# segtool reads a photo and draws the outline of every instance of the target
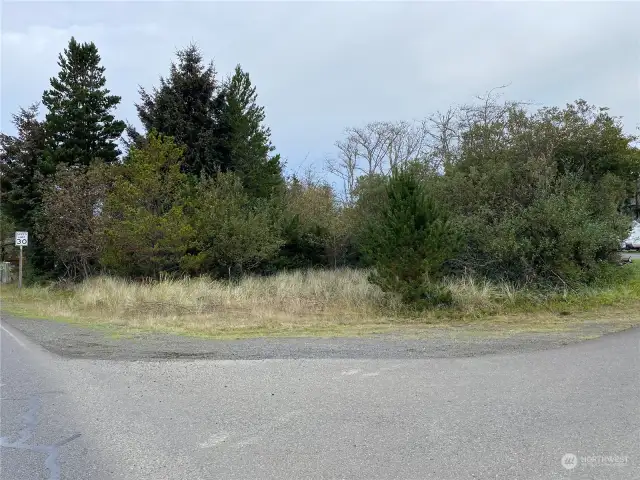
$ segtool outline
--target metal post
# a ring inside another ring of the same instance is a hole
[[[22,281],[23,263],[23,257],[22,252],[23,248],[24,247],[20,246],[19,265],[19,270],[18,287],[22,289]]]

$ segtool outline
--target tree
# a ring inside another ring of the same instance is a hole
[[[353,220],[352,211],[349,207],[336,205],[334,214],[329,219],[325,244],[326,255],[328,264],[335,269],[339,266],[344,266],[351,263],[355,255],[353,241],[354,243],[353,228],[354,222]],[[334,204],[338,200],[334,198]]]
[[[0,262],[4,262],[7,261],[14,256],[15,249],[13,239],[14,233],[16,230],[13,220],[7,215],[0,210]]]
[[[455,263],[461,269],[498,280],[506,280],[520,284],[549,284],[562,285],[593,280],[608,265],[616,262],[619,245],[630,222],[619,210],[632,187],[637,165],[633,163],[635,153],[630,138],[601,110],[579,101],[561,110],[544,108],[532,113],[514,104],[504,108],[489,108],[496,114],[476,116],[460,134],[458,158],[442,179],[434,184],[457,226],[468,240]]]
[[[29,252],[29,263],[35,274],[40,275],[54,268],[53,257],[43,244],[35,229],[40,212],[42,199],[40,185],[55,169],[44,157],[46,136],[43,123],[38,119],[39,109],[38,103],[22,109],[12,119],[17,132],[15,137],[0,132],[0,211],[7,216],[15,228],[31,232]]]
[[[502,101],[502,90],[508,86],[503,85],[491,89],[484,94],[475,96],[475,102],[451,107],[444,111],[439,111],[427,117],[424,122],[427,135],[427,148],[432,166],[441,173],[445,173],[455,166],[462,158],[463,154],[462,149],[464,143],[475,142],[477,151],[480,145],[484,146],[484,152],[489,154],[496,145],[491,143],[497,138],[501,138],[504,131],[500,131],[498,125],[505,122],[507,117],[514,111],[521,112],[530,103],[506,100]],[[468,135],[473,129],[473,136]]]
[[[277,220],[278,211],[275,204],[264,199],[253,199],[245,190],[239,177],[232,172],[220,173],[213,179],[206,179],[198,185],[195,207],[194,223],[198,236],[196,242],[199,253],[185,260],[185,264],[197,271],[215,271],[220,267],[224,268],[230,279],[235,268],[242,274],[275,257],[282,243]]]
[[[252,85],[249,74],[243,71],[240,65],[237,65],[233,74],[227,81],[220,92],[216,117],[217,122],[216,133],[216,149],[220,166],[223,171],[235,171],[248,191],[254,197],[267,198],[280,190],[284,183],[279,155],[271,155],[275,148],[270,141],[270,129],[263,125],[265,118],[264,107],[257,105],[256,87]]]
[[[146,145],[146,136],[138,132],[134,125],[127,123],[125,130],[125,137],[123,138],[123,142],[126,148],[124,160],[126,162],[130,152],[134,147],[138,149],[143,149]]]
[[[215,115],[218,87],[216,72],[212,63],[205,67],[200,50],[193,44],[177,52],[178,63],[171,62],[169,78],[160,77],[160,88],[154,88],[151,94],[147,93],[144,88],[140,87],[141,103],[136,105],[140,120],[147,131],[155,130],[161,134],[173,137],[176,144],[186,147],[181,167],[183,172],[198,176],[202,174],[213,175],[221,168],[214,144]],[[138,137],[134,129],[130,133],[131,140],[136,141]]]
[[[330,158],[327,162],[327,170],[340,178],[343,182],[345,201],[349,204],[353,199],[353,195],[359,176],[389,175],[393,168],[401,166],[410,161],[419,160],[425,162],[429,161],[427,149],[428,130],[426,122],[373,122],[358,128],[346,128],[345,133],[345,139],[336,142],[338,153],[336,158]]]
[[[533,119],[535,128],[547,132],[553,151],[553,157],[560,173],[574,173],[579,175],[587,182],[596,183],[608,174],[613,174],[625,181],[628,194],[634,194],[640,169],[640,158],[634,144],[638,137],[624,134],[620,118],[609,115],[607,108],[599,108],[588,104],[584,99],[580,99],[562,109],[556,108],[542,108]]]
[[[115,119],[112,112],[119,103],[121,98],[111,94],[105,87],[106,81],[104,74],[105,68],[100,65],[100,56],[94,43],[79,43],[72,37],[64,53],[59,55],[60,71],[56,77],[50,79],[51,89],[44,92],[42,102],[48,109],[45,122],[45,129],[47,136],[47,157],[55,165],[62,163],[87,167],[92,162],[97,159],[107,163],[114,163],[120,154],[116,143],[125,128],[125,123]]]
[[[146,147],[140,150],[133,148],[127,163],[116,166],[117,172],[104,206],[106,243],[101,259],[103,265],[115,272],[127,275],[158,278],[162,274],[175,274],[181,272],[181,262],[192,244],[195,236],[189,212],[191,185],[188,176],[179,170],[184,149],[176,145],[171,137],[164,137],[153,131],[147,135]]]
[[[374,272],[370,276],[370,281],[380,287],[384,291],[399,294],[404,302],[417,305],[430,305],[451,302],[451,295],[438,284],[446,272],[444,263],[453,257],[460,244],[460,238],[449,220],[447,212],[426,194],[423,184],[414,169],[403,167],[394,169],[386,187],[387,200],[379,223],[370,225],[365,243],[365,252],[374,268]]]
[[[99,259],[104,243],[104,218],[102,211],[108,186],[108,172],[103,164],[98,162],[85,171],[78,171],[73,167],[63,165],[58,167],[56,174],[47,181],[43,189],[42,212],[37,226],[45,245],[55,255],[56,261],[63,265],[65,277],[73,280],[80,277],[86,279],[99,268]]]
[[[304,179],[299,179],[294,176],[288,183],[283,202],[282,230],[285,241],[280,253],[277,263],[279,268],[308,268],[318,266],[327,266],[333,264],[338,251],[334,251],[336,247],[341,241],[340,226],[335,224],[335,218],[338,212],[333,190],[328,184],[317,180],[308,172]],[[338,237],[331,240],[333,230]]]
[[[35,104],[26,109],[22,108],[18,114],[14,114],[12,122],[17,131],[17,136],[10,136],[0,132],[0,171],[2,211],[12,218],[18,227],[27,229],[35,224],[35,216],[41,201],[41,197],[38,185],[46,174],[50,174],[52,169],[43,161],[43,153],[45,146],[45,135],[43,123],[38,120],[39,106]]]

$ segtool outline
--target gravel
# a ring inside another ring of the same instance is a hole
[[[611,324],[585,323],[578,330],[546,333],[517,333],[506,335],[479,335],[467,330],[443,329],[430,329],[427,336],[423,335],[419,338],[403,336],[399,334],[383,334],[354,338],[260,338],[236,340],[218,340],[159,333],[140,333],[118,338],[110,330],[89,328],[55,321],[27,319],[4,315],[2,320],[50,352],[65,357],[95,359],[129,360],[188,359],[243,360],[266,359],[318,359],[325,358],[348,359],[405,359],[471,357],[490,354],[544,350],[582,341],[586,338],[595,338],[612,331]]]

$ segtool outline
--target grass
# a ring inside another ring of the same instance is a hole
[[[519,290],[508,284],[498,284],[469,278],[447,281],[455,300],[455,306],[418,313],[407,312],[393,296],[386,295],[366,280],[366,272],[351,269],[281,273],[272,277],[249,277],[235,284],[203,278],[161,281],[153,283],[136,283],[109,277],[94,278],[70,289],[62,289],[54,286],[17,289],[14,285],[2,286],[2,310],[23,316],[64,321],[109,330],[114,337],[126,336],[139,331],[156,331],[227,338],[259,336],[333,336],[396,332],[421,334],[431,328],[461,330],[474,335],[501,335],[522,332],[546,332],[569,331],[588,322],[606,323],[616,330],[640,323],[640,264],[624,266],[618,279],[575,291],[547,292]]]

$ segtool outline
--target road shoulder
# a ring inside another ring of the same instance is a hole
[[[491,354],[524,352],[548,349],[588,340],[635,326],[627,324],[586,321],[577,328],[560,331],[538,332],[522,332],[507,330],[486,331],[467,327],[421,329],[416,327],[399,329],[393,332],[354,338],[319,338],[315,337],[289,338],[259,338],[232,340],[219,340],[160,333],[141,332],[123,335],[114,329],[102,328],[90,328],[57,321],[24,318],[3,314],[1,321],[52,353],[63,357],[74,358],[125,360],[181,359],[276,359],[299,358],[392,358],[396,359],[470,357]]]

